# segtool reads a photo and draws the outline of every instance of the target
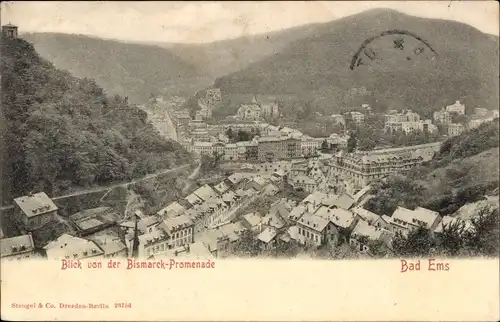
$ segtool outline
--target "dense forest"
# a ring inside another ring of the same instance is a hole
[[[2,113],[1,118],[2,166],[2,203],[9,203],[12,198],[34,191],[44,191],[51,195],[57,195],[76,187],[86,187],[127,180],[161,169],[166,169],[190,162],[190,155],[176,142],[164,140],[147,120],[147,114],[129,103],[127,98],[117,96],[109,97],[92,79],[78,79],[66,72],[56,68],[37,54],[32,45],[21,39],[2,39],[1,66]]]
[[[393,176],[373,184],[372,193],[376,196],[369,200],[365,206],[369,210],[381,215],[392,215],[397,206],[403,206],[412,209],[419,206],[437,211],[444,215],[452,214],[466,203],[480,200],[487,194],[493,192],[499,185],[498,159],[499,155],[499,127],[498,118],[493,121],[483,124],[479,127],[455,137],[450,138],[444,142],[438,154],[430,161],[415,167],[405,176]]]

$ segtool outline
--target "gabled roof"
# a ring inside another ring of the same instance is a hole
[[[361,207],[356,207],[351,210],[353,213],[358,215],[364,220],[370,224],[372,224],[380,218],[380,216],[376,214]]]
[[[332,209],[332,214],[330,218],[330,219],[335,225],[343,228],[347,228],[351,226],[352,223],[355,219],[354,214],[350,211],[340,208],[336,208]]]
[[[182,214],[186,212],[186,208],[185,208],[180,204],[177,201],[170,204],[164,208],[159,211],[158,212],[157,214],[161,216],[165,216],[166,214],[170,214],[172,213],[176,215],[178,215]]]
[[[383,229],[373,226],[363,220],[359,220],[352,232],[351,234],[351,238],[357,238],[361,236],[365,236],[369,238],[371,240],[376,240],[380,239],[384,231]]]
[[[204,185],[193,192],[196,196],[205,201],[206,201],[209,199],[217,197],[219,195],[207,184]]]
[[[197,196],[193,193],[183,198],[186,200],[192,205],[194,206],[196,204],[202,203],[202,200]]]
[[[121,242],[119,238],[114,236],[104,235],[94,236],[94,240],[100,247],[104,252],[105,255],[108,255],[123,251],[127,248],[125,244]]]
[[[271,227],[268,227],[257,236],[257,238],[261,241],[265,243],[269,243],[270,242],[275,238],[277,233],[275,229]]]
[[[19,197],[14,199],[15,204],[16,203],[26,216],[31,217],[37,216],[45,213],[54,211],[58,209],[58,208],[51,199],[47,196],[45,192],[40,192],[31,195]]]
[[[86,239],[69,235],[70,234],[63,234],[55,240],[48,243],[44,248],[46,251],[48,259],[63,259],[67,256],[72,259],[79,259],[83,258],[96,256],[105,254],[104,251],[93,241]]]
[[[424,208],[418,207],[414,210],[412,210],[402,207],[397,207],[391,218],[391,223],[393,223],[404,227],[408,224],[415,226],[422,225],[427,228],[431,228],[436,219],[439,217],[439,213]]]
[[[354,203],[354,199],[345,193],[344,193],[333,202],[333,205],[343,209],[349,210],[353,205]]]
[[[22,236],[17,236],[9,238],[5,238],[0,240],[0,256],[3,257],[14,255],[21,253],[32,251],[34,250],[35,246],[31,235],[20,235]]]
[[[244,215],[243,218],[251,225],[249,226],[254,227],[260,224],[262,220],[262,217],[258,214],[254,212]]]
[[[289,214],[289,219],[292,220],[296,221],[297,220],[306,212],[307,208],[306,206],[302,204],[303,205],[299,205],[293,208]]]
[[[316,215],[309,213],[305,213],[297,222],[297,223],[305,226],[314,230],[318,232],[321,232],[328,226],[329,220],[326,219]]]
[[[173,218],[169,218],[163,221],[164,226],[165,225],[166,230],[170,235],[173,230],[175,230],[179,229],[183,227],[187,227],[193,225],[193,223],[189,217],[185,215],[181,215]]]
[[[215,189],[218,193],[222,194],[231,188],[224,182],[226,181],[221,181],[220,183],[214,186],[214,191]]]

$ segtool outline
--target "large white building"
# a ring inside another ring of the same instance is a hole
[[[465,113],[465,105],[460,103],[460,102],[458,99],[454,104],[446,106],[446,111],[450,112],[454,112],[458,114],[464,115]]]
[[[435,122],[440,123],[446,125],[451,123],[452,121],[450,112],[446,111],[448,110],[442,109],[444,110],[434,112],[433,114],[433,118]]]

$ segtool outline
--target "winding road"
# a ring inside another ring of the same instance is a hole
[[[175,172],[189,167],[192,164],[187,164],[171,169],[161,170],[151,174],[149,174],[140,178],[135,179],[131,181],[119,183],[87,189],[74,192],[66,195],[54,197],[50,199],[55,200],[92,193],[105,191],[110,190],[114,188],[121,187],[126,187],[130,185],[162,175]],[[1,207],[0,210],[6,210],[12,208],[13,206],[9,206]]]

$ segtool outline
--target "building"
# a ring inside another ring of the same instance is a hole
[[[337,180],[338,182],[349,181],[353,183],[354,187],[362,188],[374,180],[382,178],[392,173],[408,171],[415,165],[432,159],[435,153],[439,151],[442,142],[436,142],[427,144],[397,148],[384,149],[369,151],[359,151],[352,153],[345,153],[341,151],[334,155],[330,161],[330,176]]]
[[[164,229],[159,229],[138,236],[139,243],[138,244],[138,249],[137,258],[149,258],[152,256],[166,252],[168,249],[172,249],[174,247],[171,241],[170,236],[166,233]],[[130,236],[128,240],[128,245],[132,245]],[[133,251],[132,254],[133,257]]]
[[[457,123],[450,123],[452,124],[448,124],[448,135],[451,136],[457,136],[461,134],[465,131],[465,128],[463,124]]]
[[[392,236],[391,232],[381,228],[371,225],[363,220],[359,220],[353,230],[349,237],[349,243],[361,252],[370,252],[370,243],[376,241],[381,241],[388,245],[389,245]]]
[[[395,132],[402,131],[407,135],[412,133],[421,132],[428,132],[432,133],[437,131],[437,126],[433,125],[431,119],[426,120],[410,121],[405,121],[401,122],[397,121],[390,121],[385,123],[385,132]]]
[[[290,137],[284,141],[286,145],[285,150],[286,148],[286,153],[285,157],[288,159],[301,157],[302,156],[301,143],[300,139],[297,139]]]
[[[310,244],[314,245],[319,246],[325,243],[333,237],[335,230],[331,222],[327,219],[321,217],[314,214],[309,213],[305,213],[297,222],[299,241],[305,244]]]
[[[243,217],[242,223],[245,227],[251,231],[256,232],[261,232],[262,230],[262,218],[260,214],[253,212],[251,213],[245,214]]]
[[[317,155],[322,146],[323,140],[304,135],[304,136],[301,137],[301,149],[302,155],[307,157],[309,156],[313,156]]]
[[[364,122],[364,114],[354,111],[352,112],[348,112],[344,113],[344,117],[348,119],[350,119],[356,124],[360,124]]]
[[[287,139],[285,137],[267,136],[258,138],[258,161],[274,161],[282,159],[286,153],[286,145],[282,142]]]
[[[193,243],[194,241],[193,237],[194,233],[194,227],[193,223],[190,218],[185,215],[181,215],[176,217],[167,219],[162,223],[162,227],[168,234],[171,238],[170,243],[174,248]]]
[[[157,212],[157,215],[165,219],[168,217],[173,217],[184,214],[186,213],[187,209],[178,202],[177,201],[168,205],[164,208]]]
[[[444,109],[443,110],[434,112],[433,114],[433,118],[435,122],[445,125],[449,124],[452,122],[451,113]]]
[[[431,231],[435,230],[442,218],[437,212],[429,210],[424,208],[418,207],[414,210],[412,210],[399,206],[395,211],[391,217],[391,230],[396,233],[397,232],[401,232],[404,236],[411,230],[417,228],[421,226]]]
[[[104,252],[104,258],[122,258],[127,257],[128,253],[127,246],[121,241],[119,237],[108,235],[97,235],[93,239],[96,243]]]
[[[277,242],[276,236],[277,234],[277,230],[273,227],[267,227],[266,229],[262,231],[258,236],[257,234],[257,238],[260,243],[261,250],[262,249],[268,250],[275,247]]]
[[[458,99],[454,104],[446,106],[446,111],[451,112],[449,113],[454,112],[460,115],[464,115],[465,113],[465,105],[460,103],[460,102]]]
[[[2,27],[2,34],[4,37],[13,38],[17,38],[18,36],[18,27],[9,23],[10,24],[4,25]]]
[[[473,129],[479,127],[480,125],[494,120],[494,117],[485,118],[481,118],[473,117],[467,124],[467,129]]]
[[[475,108],[474,110],[474,114],[479,115],[477,116],[485,117],[489,114],[489,110],[485,108]]]
[[[69,259],[104,258],[104,252],[94,241],[74,236],[67,234],[63,234],[55,240],[48,243],[44,248],[48,259],[52,260]]]
[[[262,112],[262,108],[256,103],[252,102],[251,104],[242,104],[238,109],[236,114],[239,119],[252,120],[259,120],[261,117]]]
[[[279,105],[275,97],[267,97],[260,95],[256,97],[255,98],[255,102],[260,105],[260,106],[262,110],[262,115],[272,117],[279,117]]]
[[[231,143],[227,143],[229,144],[225,144],[224,151],[224,160],[229,161],[234,161],[239,159],[238,148],[237,144]]]
[[[317,185],[317,183],[311,178],[307,176],[299,175],[300,176],[296,176],[289,180],[289,182],[294,188],[298,190],[302,190],[310,193],[313,192]]]
[[[385,121],[388,122],[397,122],[395,123],[402,122],[416,122],[420,121],[420,115],[417,113],[415,113],[410,110],[402,110],[401,113],[394,112],[385,115]]]
[[[97,207],[99,208],[88,209],[81,211],[70,216],[69,217],[70,220],[77,229],[77,233],[79,237],[84,237],[117,225],[117,222],[122,218],[113,208],[107,207]]]
[[[15,221],[16,221],[27,229],[32,230],[40,227],[56,219],[58,207],[54,203],[43,191],[38,193],[32,194],[14,199],[14,211]]]
[[[35,250],[35,246],[31,234],[26,234],[28,235],[24,235],[8,238],[4,238],[0,240],[0,255],[2,260],[18,260],[32,258],[36,256]]]

